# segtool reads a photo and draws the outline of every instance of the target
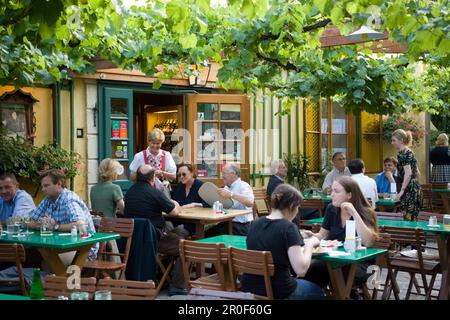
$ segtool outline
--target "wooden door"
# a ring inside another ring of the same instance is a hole
[[[227,162],[235,162],[240,163],[242,179],[249,182],[250,169],[249,158],[249,136],[250,114],[248,98],[244,95],[220,94],[197,94],[188,96],[188,129],[190,137],[190,149],[188,153],[190,156],[190,163],[194,164],[197,170],[197,174],[198,178],[204,181],[210,181],[219,185],[223,185],[221,170],[222,166]]]

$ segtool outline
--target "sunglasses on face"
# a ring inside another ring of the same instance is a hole
[[[187,174],[184,172],[180,173],[178,173],[177,176],[180,177],[180,176],[185,177]]]

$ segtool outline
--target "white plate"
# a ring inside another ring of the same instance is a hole
[[[335,247],[339,247],[343,246],[343,243],[341,241],[329,240],[321,240],[320,242],[320,246],[323,247],[331,248]],[[330,244],[333,244],[331,247]]]
[[[436,228],[440,226],[438,225],[440,224],[434,225],[429,224],[426,226]]]
[[[71,236],[71,233],[59,233],[59,236]]]

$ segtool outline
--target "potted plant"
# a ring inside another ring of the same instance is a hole
[[[306,156],[299,155],[295,154],[289,154],[283,153],[283,159],[287,168],[287,182],[297,188],[301,191],[303,191],[310,186],[309,178],[308,173],[308,160]]]
[[[417,119],[412,116],[392,115],[394,116],[385,117],[383,120],[383,130],[384,140],[389,143],[391,142],[391,137],[393,132],[398,129],[402,129],[406,131],[410,131],[412,134],[412,147],[419,147],[425,134],[425,130],[424,126],[419,123]]]
[[[22,187],[31,193],[35,198],[39,190],[39,177],[40,173],[48,169],[59,169],[63,171],[68,179],[74,178],[77,174],[80,166],[80,155],[76,153],[67,151],[55,144],[46,144],[39,147],[34,146],[31,141],[20,136],[12,136],[4,134],[0,130],[0,172],[7,172],[15,174],[21,182]],[[30,190],[30,185],[33,185],[34,191]]]

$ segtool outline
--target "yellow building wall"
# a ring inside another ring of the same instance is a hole
[[[74,180],[74,191],[88,204],[87,169],[87,124],[86,101],[86,86],[83,79],[76,79],[74,82],[74,143],[74,151],[81,155],[81,166],[78,174]],[[83,138],[77,138],[75,133],[77,128],[83,128]],[[67,123],[67,128],[70,128],[70,123]]]
[[[52,142],[52,120],[52,90],[49,88],[41,88],[21,87],[22,91],[29,93],[35,98],[40,101],[33,104],[33,112],[35,113],[36,121],[36,138],[34,139],[34,143],[36,146],[40,146],[44,144]],[[12,91],[16,89],[14,86],[0,86],[0,95],[4,94],[3,93]]]

